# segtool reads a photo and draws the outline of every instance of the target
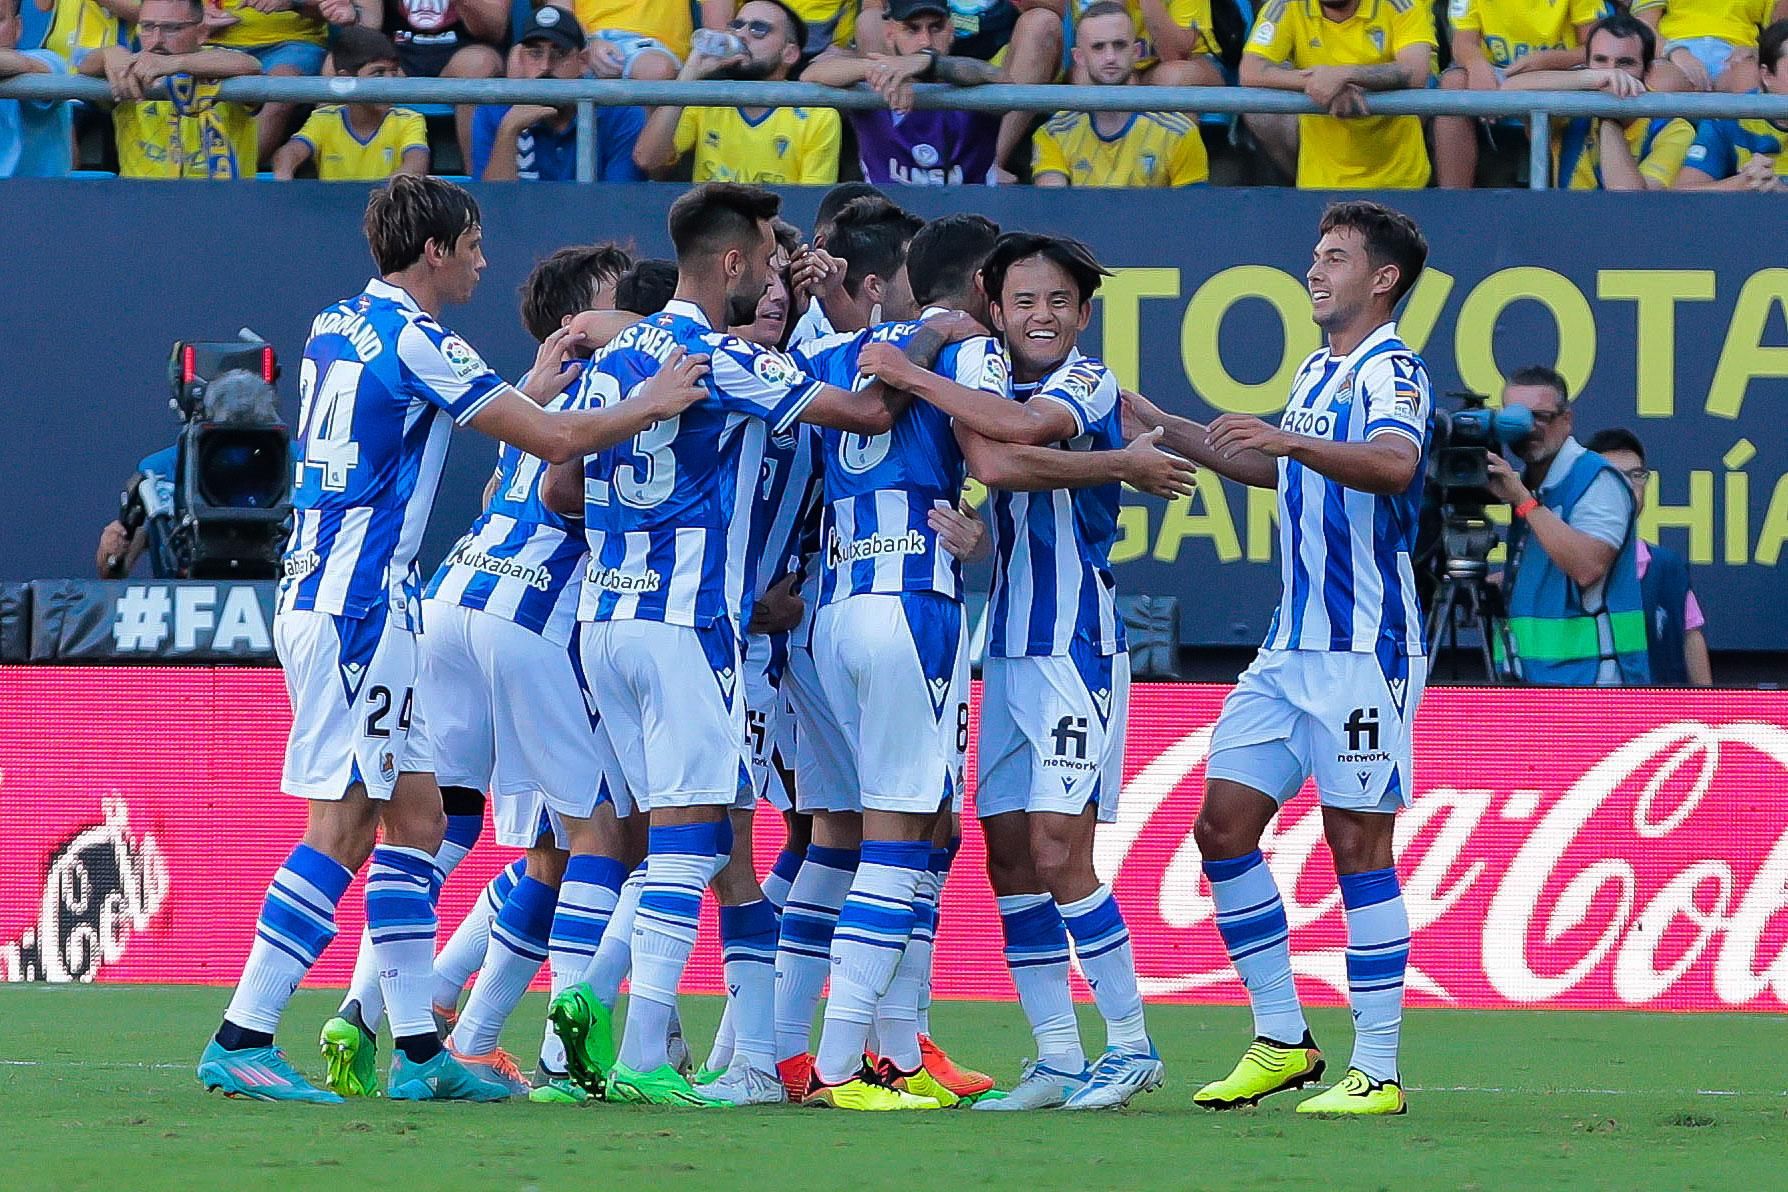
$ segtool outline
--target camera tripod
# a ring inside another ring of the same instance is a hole
[[[1475,632],[1483,679],[1492,684],[1516,682],[1514,645],[1502,589],[1489,581],[1488,557],[1498,540],[1495,530],[1478,509],[1448,508],[1444,514],[1441,534],[1434,553],[1436,584],[1425,631],[1432,678],[1440,677],[1442,657],[1450,661],[1450,679],[1461,679],[1460,659],[1462,650],[1470,651],[1470,644],[1461,647],[1461,636]]]

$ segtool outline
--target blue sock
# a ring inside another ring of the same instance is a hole
[[[1069,985],[1069,947],[1067,929],[1059,910],[1048,894],[1001,895],[997,900],[1004,940],[1004,956],[1023,1010],[1037,1044],[1039,1062],[1055,1070],[1071,1074],[1082,1072],[1087,1067]]]
[[[453,1048],[462,1055],[484,1055],[496,1047],[503,1027],[547,957],[549,931],[553,925],[557,890],[532,877],[524,876],[513,890],[492,925],[486,958],[452,1035]]]
[[[1279,891],[1261,853],[1256,850],[1240,858],[1205,862],[1202,869],[1211,883],[1217,926],[1229,957],[1249,995],[1254,1018],[1255,1036],[1286,1045],[1296,1045],[1309,1033],[1297,996],[1290,961],[1288,924]]]
[[[803,861],[803,855],[797,851],[791,851],[785,847],[779,852],[770,872],[760,884],[765,896],[779,915],[788,900],[788,893]]]
[[[831,1084],[843,1081],[858,1069],[878,1003],[887,992],[916,921],[915,894],[929,860],[928,842],[865,840],[854,881],[840,911],[832,946],[831,991],[825,1014],[825,1025],[815,1063],[821,1079]]]
[[[394,1041],[411,1061],[422,1063],[440,1052],[431,1005],[437,922],[434,903],[440,878],[431,853],[408,847],[381,845],[373,850],[366,886],[367,920]]]
[[[1355,1029],[1355,1043],[1351,1065],[1376,1081],[1398,1080],[1397,1063],[1404,983],[1409,951],[1409,924],[1395,868],[1387,868],[1363,873],[1338,876],[1348,931],[1348,944],[1345,958]]]
[[[923,934],[923,947],[927,950],[926,965],[922,978],[917,1009],[917,1028],[920,1035],[929,1037],[930,1031],[929,1015],[932,1001],[932,966],[935,949],[935,936],[941,908],[942,889],[947,880],[950,867],[960,845],[960,837],[955,837],[947,848],[933,848],[929,857],[927,874],[920,891],[930,896],[931,910],[929,925],[922,921],[915,925],[915,936]]]
[[[442,875],[443,880],[450,875],[471,851],[482,833],[484,817],[482,813],[475,815],[448,815],[442,844],[435,852],[435,862]]]
[[[337,861],[302,843],[296,846],[271,880],[256,926],[255,940],[225,1016],[226,1037],[219,1040],[227,1047],[270,1045],[282,1011],[300,982],[336,934],[335,910],[353,875]]]
[[[735,1053],[763,1072],[776,1072],[775,1038],[775,968],[779,929],[775,910],[766,898],[742,906],[720,907],[719,918],[725,978],[731,1003]]]
[[[549,940],[553,990],[555,994],[586,979],[588,971],[615,910],[627,872],[622,862],[610,857],[582,854],[570,856],[560,888]]]
[[[645,877],[632,927],[632,992],[620,1053],[622,1065],[647,1073],[668,1063],[666,1044],[683,972],[696,940],[702,894],[730,850],[730,824],[725,821],[650,828]]]

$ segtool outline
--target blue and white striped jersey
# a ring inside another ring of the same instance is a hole
[[[1356,443],[1383,435],[1398,435],[1419,446],[1424,458],[1406,491],[1380,496],[1350,489],[1292,460],[1279,459],[1279,538],[1282,596],[1265,640],[1266,648],[1373,653],[1382,645],[1404,655],[1422,655],[1425,645],[1411,562],[1418,525],[1432,402],[1430,380],[1424,362],[1398,338],[1395,324],[1389,322],[1369,335],[1348,357],[1338,359],[1321,349],[1304,362],[1296,376],[1280,426],[1291,433]]]
[[[818,513],[821,489],[820,453],[822,448],[820,428],[799,423],[785,434],[773,435],[767,440],[755,500],[750,546],[751,556],[757,560],[756,580],[749,597],[754,600],[770,587],[801,568],[804,533]]]
[[[1076,642],[1109,656],[1126,648],[1124,628],[1115,606],[1115,583],[1108,556],[1116,537],[1121,484],[1034,492],[990,491],[990,521],[994,566],[986,650],[994,657],[1066,656]],[[1054,400],[1074,415],[1077,434],[1059,447],[1075,451],[1122,448],[1117,381],[1101,362],[1074,350],[1060,366],[1038,382],[1012,385],[1012,396],[1020,401]]]
[[[359,618],[398,596],[400,620],[407,623],[418,588],[416,557],[442,472],[454,422],[465,423],[508,386],[464,340],[421,310],[405,290],[374,278],[361,294],[329,306],[314,319],[300,371],[301,408],[294,493],[294,527],[284,555],[278,605],[280,611],[308,610]]]
[[[964,461],[949,417],[930,404],[915,400],[887,432],[872,436],[822,430],[824,506],[819,601],[825,605],[861,593],[932,592],[959,599],[961,594],[960,562],[940,546],[927,518],[932,507],[956,504],[965,475]],[[916,322],[880,324],[839,341],[823,340],[811,344],[810,372],[840,387],[861,388],[856,362],[864,345],[881,340],[904,348],[921,326]],[[1009,373],[1003,353],[991,339],[979,338],[945,347],[934,370],[966,386],[1004,395]]]
[[[590,407],[624,400],[654,375],[675,347],[711,356],[705,397],[676,417],[655,424],[628,442],[585,459],[585,524],[590,553],[578,614],[582,621],[649,620],[702,628],[726,616],[738,622],[755,587],[756,560],[748,549],[767,434],[787,434],[821,387],[787,356],[712,330],[698,307],[680,300],[623,331],[599,354],[578,385]]]
[[[520,625],[559,645],[568,645],[575,626],[581,579],[587,553],[582,522],[552,512],[541,498],[547,462],[504,443],[499,449],[497,485],[489,505],[447,556],[425,589],[424,597],[484,611]],[[546,409],[556,411],[580,408],[576,391],[554,397]]]

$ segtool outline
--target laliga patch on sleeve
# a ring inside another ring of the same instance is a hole
[[[1393,415],[1413,420],[1419,411],[1421,399],[1421,389],[1415,380],[1399,375],[1393,379],[1392,408]]]
[[[800,371],[791,360],[779,353],[763,351],[756,354],[752,361],[752,370],[759,380],[770,386],[785,388],[791,387],[801,379]]]
[[[1094,365],[1078,362],[1068,368],[1050,388],[1083,403],[1087,402],[1097,390],[1102,380],[1103,370]]]
[[[1272,43],[1276,28],[1275,22],[1268,20],[1263,20],[1256,27],[1251,40],[1255,45],[1268,46]]]
[[[449,334],[440,344],[441,354],[457,377],[462,380],[468,380],[486,371],[486,366],[474,349],[462,338],[456,334]]]
[[[983,356],[981,388],[986,391],[1003,395],[1009,392],[1010,373],[1007,361],[1002,350],[991,346]]]

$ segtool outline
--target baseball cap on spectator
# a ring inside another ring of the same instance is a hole
[[[519,38],[520,43],[538,40],[547,40],[565,51],[580,52],[585,49],[586,43],[585,35],[576,18],[569,10],[556,6],[548,5],[535,10]]]
[[[951,14],[947,0],[890,0],[886,7],[886,18],[896,21],[906,21],[924,12],[934,12],[947,17]]]

